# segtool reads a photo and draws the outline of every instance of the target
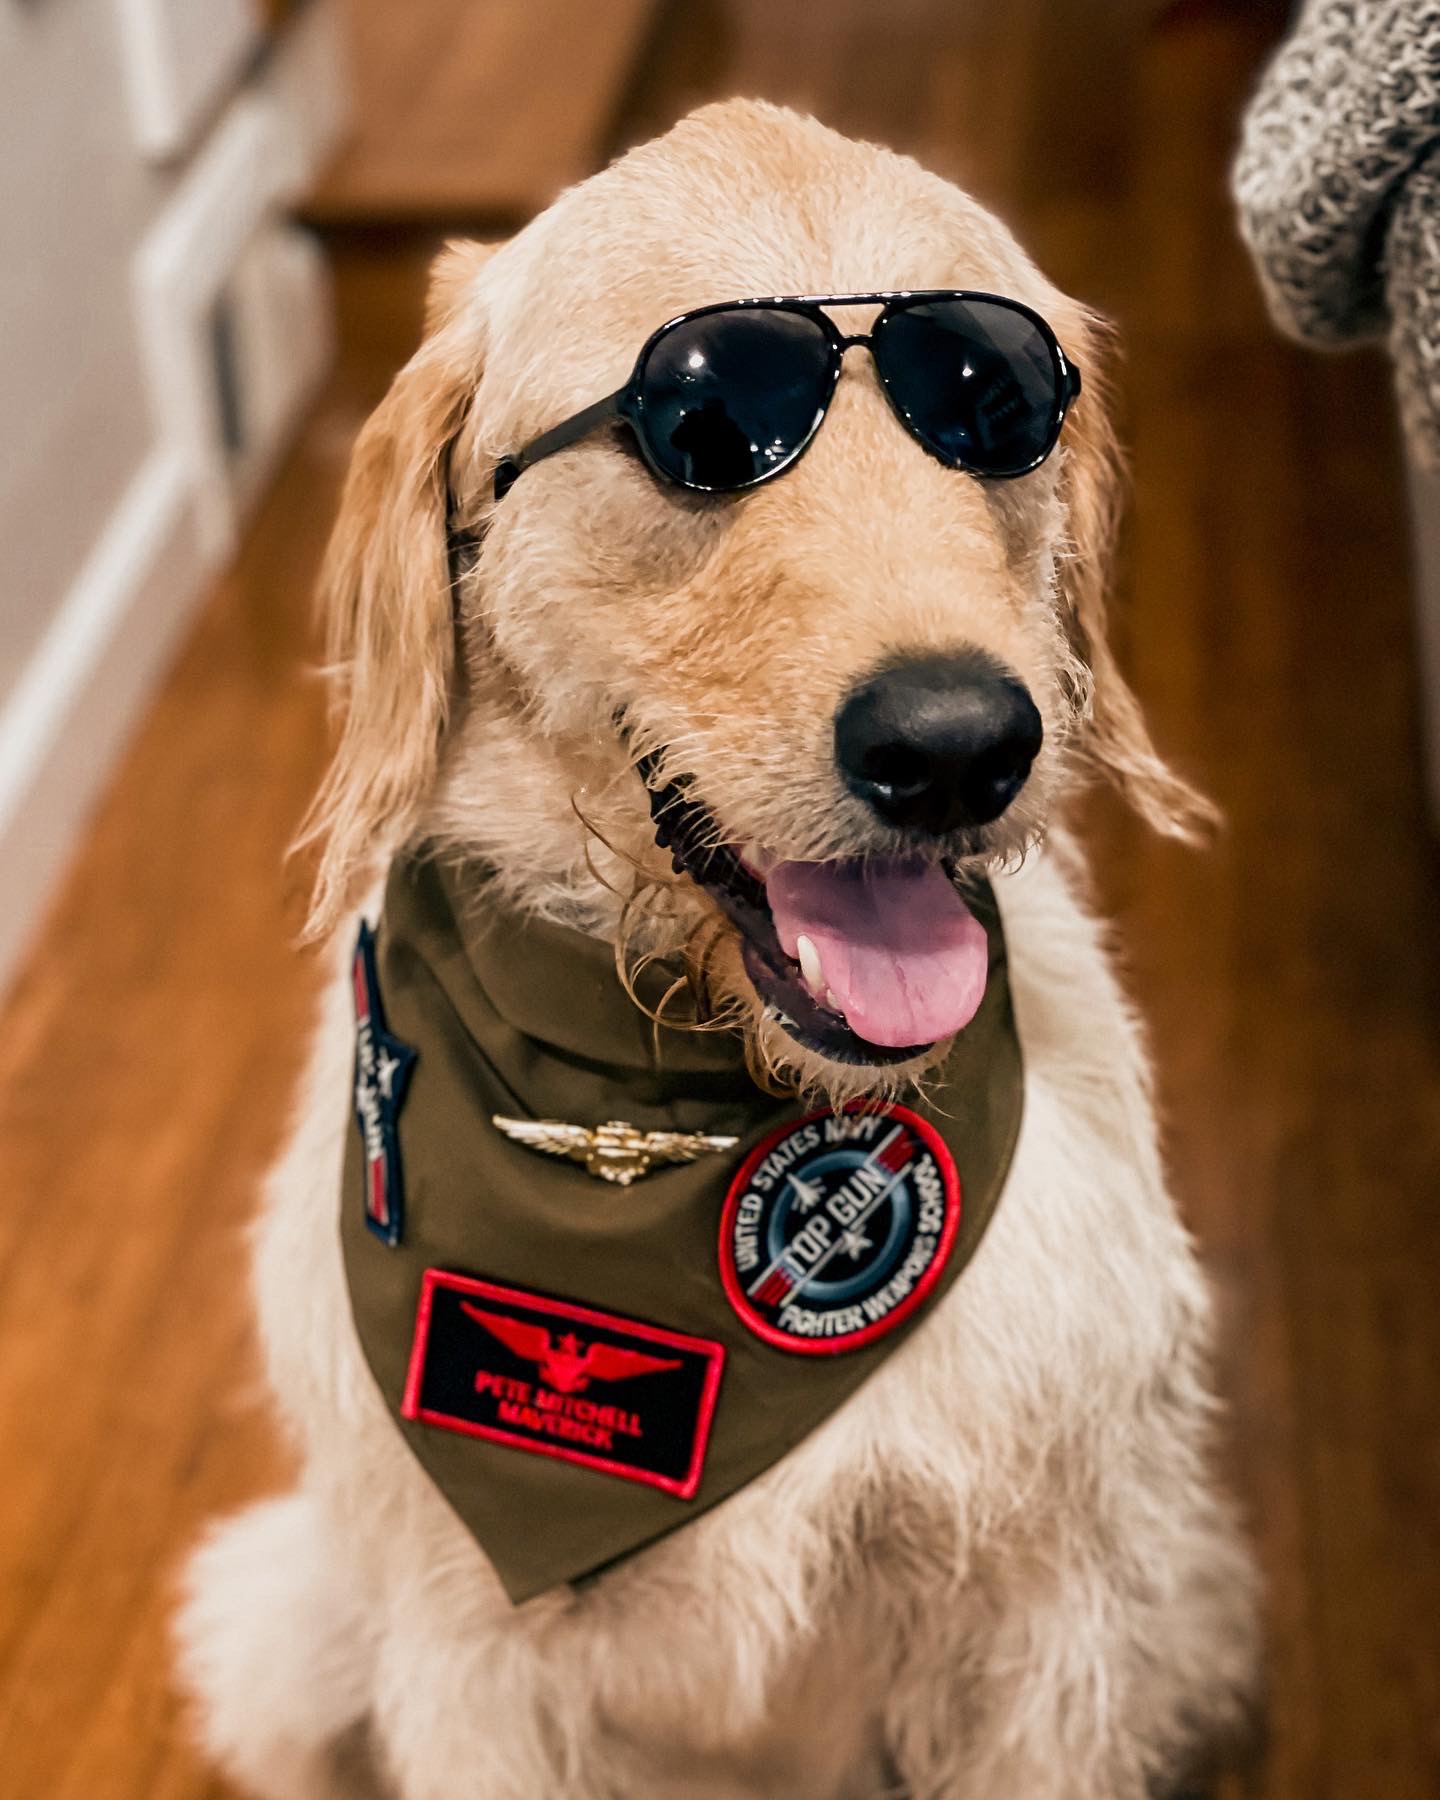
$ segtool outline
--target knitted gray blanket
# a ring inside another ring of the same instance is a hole
[[[1422,464],[1440,468],[1440,0],[1304,0],[1291,35],[1265,72],[1246,114],[1234,175],[1242,232],[1253,255],[1272,316],[1281,329],[1307,342],[1324,345],[1388,333],[1403,422]]]

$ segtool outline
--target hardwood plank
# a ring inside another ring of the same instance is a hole
[[[512,230],[595,165],[656,12],[652,0],[404,0],[346,0],[356,74],[357,100],[355,133],[306,206],[308,217],[329,226],[441,220],[477,229]]]

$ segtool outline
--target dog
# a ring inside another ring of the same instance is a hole
[[[256,1240],[255,1292],[269,1381],[304,1464],[296,1490],[219,1524],[190,1560],[177,1628],[180,1668],[207,1752],[249,1793],[593,1800],[784,1795],[793,1800],[1130,1800],[1167,1792],[1246,1719],[1257,1669],[1255,1574],[1212,1466],[1211,1307],[1192,1247],[1165,1188],[1143,1035],[1114,975],[1064,805],[1085,779],[1106,778],[1154,830],[1187,839],[1205,830],[1207,803],[1162,761],[1107,643],[1104,614],[1120,467],[1099,378],[1106,328],[1042,276],[994,215],[911,161],[765,103],[710,105],[573,189],[503,246],[452,243],[433,268],[425,339],[359,437],[322,583],[341,727],[310,829],[320,848],[314,930],[333,935],[335,964],[289,1144],[271,1178]],[[686,957],[711,1018],[741,1035],[759,1086],[844,1107],[923,1093],[952,1041],[910,1047],[893,1020],[872,1055],[812,963],[789,980],[825,1006],[830,1031],[801,1029],[708,882],[656,842],[655,794],[684,793],[746,870],[908,857],[915,875],[989,876],[1003,920],[1025,1064],[1023,1122],[995,1217],[973,1262],[912,1333],[796,1448],[721,1503],[589,1580],[513,1605],[476,1542],[399,1439],[358,1346],[334,1224],[355,1048],[348,942],[392,855],[417,844],[461,872],[482,869],[494,905],[611,943],[627,967],[659,954]],[[1020,478],[987,480],[925,452],[856,337],[886,302],[850,307],[825,420],[781,478],[721,496],[664,483],[624,428],[581,431],[562,452],[527,459],[524,448],[617,387],[637,349],[664,321],[733,297],[927,292],[943,286],[1007,298],[1045,321],[1084,377],[1051,453]],[[859,691],[903,734],[962,689],[983,712],[1002,693],[1018,748],[986,804],[951,807],[947,772],[913,780],[843,768],[836,721]]]

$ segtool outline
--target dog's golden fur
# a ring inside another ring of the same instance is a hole
[[[376,1766],[404,1797],[879,1795],[1137,1800],[1205,1735],[1232,1723],[1252,1659],[1249,1569],[1207,1472],[1206,1298],[1158,1167],[1143,1050],[1080,898],[1078,856],[1058,826],[1065,797],[1087,768],[1108,777],[1152,827],[1184,837],[1204,823],[1206,804],[1161,761],[1106,640],[1105,608],[1118,472],[1103,395],[1104,327],[1043,278],[992,214],[913,163],[766,105],[710,107],[569,193],[506,246],[452,245],[435,265],[425,339],[358,441],[323,582],[342,731],[309,831],[322,850],[313,927],[328,933],[397,845],[421,841],[488,867],[507,902],[608,935],[639,953],[690,944],[718,1006],[743,1023],[770,1078],[843,1096],[883,1084],[803,1050],[760,1012],[727,926],[655,848],[635,756],[662,747],[667,771],[690,778],[729,838],[800,860],[887,853],[895,845],[834,776],[831,721],[846,690],[891,653],[980,647],[1019,673],[1042,712],[1045,744],[1020,799],[967,854],[997,876],[1027,1054],[1027,1119],[1006,1196],[981,1256],[933,1318],[821,1431],[750,1489],[589,1588],[510,1611],[479,1552],[417,1471],[374,1394],[354,1343],[332,1229],[350,1041],[341,980],[328,1002],[294,1140],[273,1181],[258,1254],[261,1320],[275,1386],[306,1457],[300,1492],[231,1524],[197,1559],[181,1635],[214,1750],[262,1795],[323,1793],[334,1743],[366,1722]],[[958,284],[1017,296],[1047,317],[1086,378],[1056,456],[1023,481],[983,485],[940,466],[897,427],[864,355],[850,355],[826,424],[797,468],[737,503],[664,492],[617,440],[602,434],[531,469],[500,507],[489,497],[497,459],[623,381],[638,345],[666,317],[716,298]],[[477,535],[479,552],[450,567],[446,520]]]

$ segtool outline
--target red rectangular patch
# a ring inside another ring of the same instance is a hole
[[[402,1413],[408,1419],[573,1463],[692,1499],[698,1489],[724,1362],[724,1345],[568,1302],[432,1268],[423,1277]]]

